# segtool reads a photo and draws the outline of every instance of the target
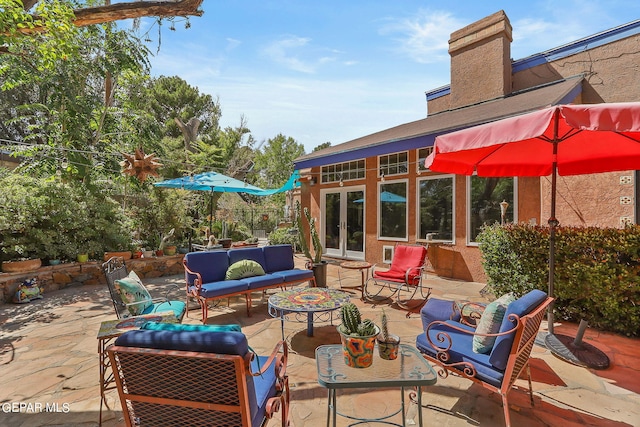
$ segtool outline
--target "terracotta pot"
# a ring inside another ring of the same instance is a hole
[[[33,259],[17,261],[2,261],[2,271],[8,273],[17,273],[28,272],[36,270],[41,267],[42,264],[41,259],[37,258],[38,259]]]
[[[164,250],[160,249],[156,250],[155,253],[156,257],[159,257],[164,256]]]
[[[132,258],[132,252],[130,251],[113,251],[109,252],[105,252],[104,255],[103,260],[106,261],[112,257],[122,257],[124,260],[128,260]]]
[[[357,336],[345,335],[340,331],[339,326],[337,329],[340,334],[345,364],[351,367],[358,368],[365,368],[371,366],[373,361],[373,354],[375,346],[376,337],[379,333],[379,329],[376,325],[376,330],[374,334],[367,336]]]

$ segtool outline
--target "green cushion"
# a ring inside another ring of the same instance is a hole
[[[479,321],[476,329],[476,333],[489,334],[493,334],[498,333],[508,305],[516,299],[514,295],[510,293],[504,295],[487,305]],[[490,353],[497,337],[491,336],[474,336],[472,348],[475,353]]]
[[[251,260],[242,260],[234,263],[229,267],[227,271],[225,276],[225,280],[234,280],[249,277],[265,275],[264,269],[262,267],[258,262]]]
[[[131,271],[127,277],[115,281],[115,286],[119,293],[124,303],[127,304],[127,307],[132,316],[136,316],[142,314],[147,308],[152,306],[153,302],[151,296],[142,283],[140,279],[134,271]]]
[[[242,332],[240,325],[236,324],[222,325],[204,325],[182,324],[163,323],[155,322],[145,322],[140,329],[147,330],[181,331],[199,331],[222,332]]]

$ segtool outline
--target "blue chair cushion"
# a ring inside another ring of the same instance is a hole
[[[252,377],[248,378],[247,382],[249,390],[248,390],[251,412],[252,426],[258,426],[262,425],[268,399],[276,395],[277,391],[275,386],[276,382],[275,363],[272,363],[268,368],[265,373],[260,376]],[[268,357],[264,356],[257,356],[252,360],[251,365],[252,372],[259,372],[260,368],[266,365]]]
[[[512,329],[516,326],[515,322],[509,320],[509,315],[515,314],[521,317],[530,313],[534,308],[538,306],[546,299],[547,295],[545,292],[536,289],[529,292],[520,298],[510,303],[507,307],[499,332],[504,332]],[[490,363],[498,369],[504,370],[507,364],[510,350],[514,340],[515,334],[511,333],[503,336],[497,337],[490,355]]]
[[[432,321],[440,321],[453,320],[458,321],[460,318],[460,314],[454,310],[454,302],[452,301],[444,300],[436,298],[429,298],[420,311],[423,328],[424,331]]]
[[[293,249],[291,245],[285,244],[281,245],[271,245],[263,247],[264,254],[266,261],[266,272],[269,273],[286,270],[290,270],[294,269]]]
[[[248,284],[241,280],[226,280],[228,281],[223,281],[208,283],[203,284],[200,290],[200,296],[207,298],[212,298],[225,295],[231,294],[242,293],[248,291]]]
[[[187,267],[191,270],[200,273],[202,277],[203,283],[223,281],[227,270],[229,266],[229,258],[226,251],[214,251],[212,252],[203,251],[199,252],[193,252],[186,254],[184,259]],[[186,284],[192,285],[195,279],[195,275],[186,273],[185,271]]]
[[[476,377],[499,388],[504,377],[504,370],[498,370],[489,363],[489,355],[475,353],[471,351],[472,347],[473,328],[459,323],[455,321],[448,320],[445,324],[436,325],[429,330],[429,335],[433,343],[439,345],[436,336],[439,332],[445,332],[452,338],[452,346],[449,351],[450,359],[448,363],[467,362],[472,364],[476,370]],[[437,353],[426,338],[426,333],[422,333],[416,337],[416,346],[420,352],[424,353],[434,358]],[[453,325],[462,329],[469,331],[470,333],[460,332],[448,327],[447,324]],[[444,346],[449,343],[445,342],[440,345]]]
[[[136,330],[126,332],[115,340],[115,345],[129,347],[135,347],[170,350],[202,352],[244,356],[248,351],[248,345],[247,340],[244,334],[240,332],[193,331],[167,331],[145,330]]]
[[[272,274],[268,274],[261,276],[247,277],[239,280],[244,283],[246,283],[247,287],[252,290],[257,289],[268,287],[276,285],[283,283],[283,278]]]
[[[251,260],[255,261],[260,264],[264,271],[269,271],[266,267],[265,254],[264,256],[263,248],[244,248],[240,249],[232,249],[226,252],[228,256],[229,262],[229,266],[239,261],[246,260]]]
[[[172,311],[178,321],[181,321],[186,311],[186,303],[183,301],[172,300],[174,301],[167,301],[159,303],[154,303],[150,306],[145,309],[142,314],[161,313],[161,312]]]
[[[146,322],[139,328],[143,330],[151,330],[182,331],[203,331],[226,332],[230,331],[237,332],[241,332],[241,326],[237,324],[219,325],[204,325],[182,324],[178,324],[155,322]]]
[[[311,280],[314,276],[313,271],[305,269],[293,269],[289,270],[274,271],[270,275],[281,277],[284,282],[291,282],[307,280]]]

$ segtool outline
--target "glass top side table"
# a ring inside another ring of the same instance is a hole
[[[373,365],[368,368],[352,368],[345,364],[341,345],[325,345],[317,347],[315,352],[319,384],[328,389],[328,398],[327,425],[336,426],[337,415],[351,419],[362,423],[366,421],[379,422],[390,425],[406,425],[404,387],[417,387],[416,395],[418,407],[419,425],[422,426],[422,387],[435,384],[437,380],[437,376],[434,370],[415,347],[407,344],[401,344],[397,360],[382,360],[375,349]],[[398,411],[380,418],[370,419],[362,419],[337,412],[337,402],[336,393],[337,389],[362,388],[367,389],[397,387],[401,388],[401,407]],[[402,412],[402,424],[395,424],[385,420],[399,413]]]

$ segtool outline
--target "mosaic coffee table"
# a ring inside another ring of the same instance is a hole
[[[349,301],[350,295],[341,291],[327,288],[315,287],[308,288],[294,288],[277,293],[270,296],[268,302],[268,308],[270,316],[281,319],[281,326],[282,338],[284,341],[284,324],[285,320],[289,320],[301,322],[307,321],[307,336],[313,337],[313,325],[315,320],[322,321],[333,320],[333,312]]]

